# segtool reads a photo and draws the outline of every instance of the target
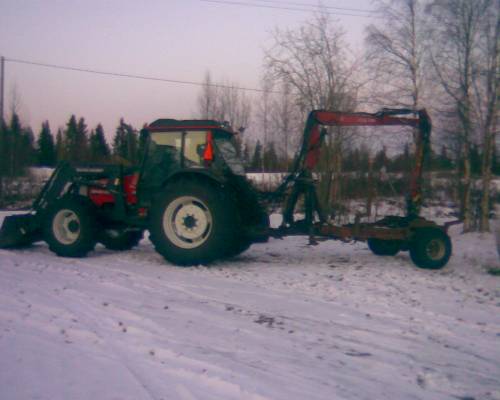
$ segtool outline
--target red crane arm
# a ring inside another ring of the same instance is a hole
[[[309,114],[304,132],[303,143],[299,158],[302,159],[302,168],[306,171],[312,171],[319,159],[322,142],[322,134],[320,131],[320,125],[333,126],[344,126],[348,127],[357,126],[409,126],[418,128],[418,132],[415,138],[416,149],[415,158],[415,164],[411,174],[410,193],[410,199],[408,207],[408,214],[413,214],[417,213],[421,203],[421,186],[424,154],[430,143],[431,121],[425,109],[417,111],[408,110],[404,109],[400,110],[388,110],[386,109],[374,114],[366,113],[352,113],[318,110],[313,111]],[[400,115],[412,114],[417,116],[411,117],[403,117]]]

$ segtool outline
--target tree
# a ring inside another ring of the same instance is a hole
[[[115,136],[113,140],[113,154],[121,159],[127,160],[128,162],[133,164],[137,163],[138,157],[138,146],[137,133],[135,129],[130,125],[124,122],[122,117],[116,130]]]
[[[263,159],[263,164],[266,165],[266,171],[273,172],[279,172],[279,161],[278,156],[275,149],[274,142],[271,141],[268,145],[264,150]]]
[[[209,119],[213,118],[217,113],[216,109],[217,107],[217,88],[212,81],[212,79],[210,71],[207,71],[204,78],[204,84],[198,97],[198,113],[201,118],[205,119]]]
[[[483,145],[483,154],[481,170],[482,180],[481,212],[480,221],[480,231],[489,231],[490,190],[495,142],[499,117],[500,86],[500,0],[492,1],[488,10],[485,23],[482,26],[482,40],[480,49],[484,61],[479,67],[480,84],[475,85],[475,92],[476,106],[479,111],[479,116],[481,121],[481,125]]]
[[[258,139],[255,147],[251,162],[250,169],[252,172],[256,172],[261,170],[262,162],[262,146],[259,139]]]
[[[56,159],[58,162],[66,159],[66,150],[63,136],[64,134],[61,128],[58,128],[58,130],[56,136],[56,143],[55,147]]]
[[[56,162],[56,152],[53,135],[52,135],[48,121],[42,122],[42,126],[37,142],[37,165],[42,166],[53,167]]]
[[[64,145],[64,159],[71,161],[79,161],[77,158],[79,153],[78,144],[78,126],[75,115],[71,115],[68,122],[66,124],[66,128],[64,132],[62,141]]]
[[[302,120],[302,116],[297,104],[295,97],[292,93],[290,82],[282,82],[280,92],[274,96],[273,111],[271,118],[273,123],[273,130],[276,138],[275,143],[278,147],[278,153],[284,161],[286,170],[288,170],[289,162],[291,154],[291,146],[298,144],[302,127],[301,124]]]
[[[272,81],[264,77],[261,83],[262,92],[259,98],[257,107],[258,113],[258,126],[263,138],[263,143],[264,153],[262,159],[261,172],[271,171],[271,167],[268,162],[275,162],[266,156],[268,150],[273,143],[273,138],[271,135],[271,122],[270,120],[273,113],[271,95],[272,97]],[[275,152],[273,156],[276,156]]]
[[[465,232],[473,230],[474,226],[472,204],[472,185],[470,151],[474,133],[475,115],[473,96],[473,91],[477,76],[477,66],[480,62],[480,55],[481,31],[492,0],[477,0],[473,2],[469,0],[435,0],[428,6],[431,28],[430,33],[433,39],[431,49],[431,59],[437,78],[443,89],[453,103],[453,109],[460,125],[457,136],[460,147],[460,157],[461,163],[457,163],[457,170],[463,165],[463,195],[461,201],[461,206]]]
[[[426,46],[421,1],[417,0],[377,0],[378,7],[382,17],[377,25],[370,25],[367,29],[366,41],[372,74],[371,78],[382,86],[381,96],[375,101],[392,104],[397,107],[409,107],[415,109],[419,109],[424,81],[424,70],[423,66],[424,50]]]
[[[249,97],[239,88],[237,84],[224,80],[217,83],[213,83],[210,72],[206,72],[204,84],[198,97],[198,113],[199,118],[212,119],[219,121],[227,121],[234,129],[247,128],[249,125],[251,113],[251,102]]]
[[[7,140],[7,126],[2,118],[0,118],[0,204],[1,204],[3,197],[4,192],[3,187],[4,180],[7,175],[8,163],[8,156],[7,149],[8,151]]]
[[[96,128],[96,129],[91,132],[89,140],[89,157],[92,162],[104,162],[109,160],[110,154],[110,150],[108,145],[106,141],[104,131],[102,125],[99,123]]]
[[[7,168],[7,176],[11,177],[18,176],[23,174],[21,160],[23,159],[20,156],[22,149],[21,145],[22,141],[22,128],[20,120],[18,114],[14,112],[11,116],[10,125],[6,131],[6,144],[7,146],[6,153],[8,157]]]
[[[343,38],[345,32],[334,22],[326,11],[316,15],[313,19],[297,29],[275,30],[273,37],[273,45],[265,52],[265,65],[267,72],[272,79],[283,84],[288,83],[300,109],[303,114],[315,109],[324,109],[349,111],[354,108],[359,85],[356,81],[355,76],[359,63],[355,63],[350,56]],[[348,129],[330,129],[320,163],[320,167],[323,172],[320,184],[320,196],[325,207],[329,207],[331,203],[339,202],[340,194],[340,183],[339,179],[332,180],[335,173],[339,177],[342,167],[342,150]]]

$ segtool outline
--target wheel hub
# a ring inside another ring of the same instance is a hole
[[[441,259],[444,255],[446,250],[444,244],[438,239],[434,239],[430,241],[429,242],[426,247],[426,252],[429,258],[434,259],[432,260],[437,260]]]
[[[190,249],[198,247],[204,243],[210,235],[213,223],[210,211],[203,201],[198,198],[191,196],[182,196],[172,201],[167,207],[163,216],[163,222],[164,232],[171,242],[177,246],[186,249]]]
[[[79,222],[75,220],[70,220],[68,224],[68,229],[71,233],[75,233],[79,231],[80,227]]]
[[[57,241],[65,245],[70,245],[77,241],[80,235],[81,226],[80,225],[80,221],[78,216],[73,210],[69,209],[60,209],[55,215],[52,222],[52,231],[54,236]]]
[[[190,230],[194,230],[192,229],[195,228],[197,224],[197,221],[194,215],[188,215],[184,218],[184,222],[183,223],[186,228]]]

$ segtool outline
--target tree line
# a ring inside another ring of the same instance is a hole
[[[54,135],[48,121],[43,122],[37,136],[30,127],[22,124],[18,114],[14,112],[11,117],[9,123],[3,123],[0,128],[0,174],[4,177],[15,177],[25,175],[27,167],[34,166],[54,167],[58,162],[66,160],[74,162],[108,163],[112,161],[133,164],[137,164],[141,157],[144,145],[144,138],[132,125],[125,122],[123,117],[116,128],[111,144],[108,143],[103,127],[100,123],[93,129],[89,129],[83,117],[78,118],[72,114],[64,128],[59,128]]]

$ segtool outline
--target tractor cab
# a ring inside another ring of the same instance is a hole
[[[146,128],[147,134],[147,142],[145,155],[141,169],[140,188],[144,194],[156,188],[163,186],[167,180],[180,173],[193,172],[201,172],[205,174],[212,175],[220,179],[225,175],[244,175],[244,166],[238,154],[233,131],[227,125],[211,120],[185,120],[159,119],[151,124]]]

